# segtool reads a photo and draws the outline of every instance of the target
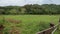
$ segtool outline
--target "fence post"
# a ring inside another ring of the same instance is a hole
[[[59,19],[59,25],[60,23],[60,17]]]
[[[60,17],[59,20],[58,30],[60,30],[60,27],[59,29],[60,25]]]
[[[52,23],[50,23],[50,27],[53,27],[55,25]]]

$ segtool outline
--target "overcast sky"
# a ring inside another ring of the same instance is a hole
[[[0,6],[4,6],[13,5],[22,6],[26,4],[48,4],[52,3],[56,4],[60,4],[60,0],[0,0]]]

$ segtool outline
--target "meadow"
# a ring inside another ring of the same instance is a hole
[[[55,25],[59,23],[58,22],[60,16],[58,15],[0,15],[0,24],[4,24],[5,27],[3,31],[6,32],[3,34],[9,34],[9,32],[11,29],[15,29],[19,31],[20,34],[35,34],[37,32],[41,31],[50,27],[49,25],[50,23],[54,23]],[[8,21],[8,19],[12,19],[12,21],[14,20],[21,21],[19,23],[15,23]]]

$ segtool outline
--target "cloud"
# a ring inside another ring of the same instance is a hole
[[[43,0],[42,3],[43,4],[60,4],[60,0],[44,0],[46,1]]]
[[[53,0],[53,3],[56,4],[60,4],[60,0]]]
[[[43,0],[0,0],[0,6],[4,6],[11,5],[19,5],[22,6],[20,5],[31,4],[38,4]]]
[[[0,0],[0,6],[5,6],[12,5],[16,5],[21,6],[27,4],[50,4],[48,3],[60,4],[60,0]]]
[[[28,1],[26,0],[26,3],[29,4],[38,4],[42,2],[44,0],[30,0]]]
[[[7,5],[21,5],[25,4],[25,1],[23,0],[1,0],[0,2],[0,6]]]

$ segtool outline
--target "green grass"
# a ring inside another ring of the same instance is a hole
[[[2,16],[1,14],[0,18],[1,16],[0,21],[1,23],[2,21],[2,17],[5,17],[5,19],[10,18],[17,20],[23,21],[21,23],[17,24],[12,23],[8,22],[6,22],[4,23],[5,27],[5,31],[4,29],[5,32],[11,29],[13,25],[14,26],[15,26],[20,30],[21,34],[34,34],[39,31],[41,31],[45,29],[49,28],[49,23],[51,23],[51,22],[55,24],[58,24],[58,20],[60,16],[58,15],[4,15]]]

